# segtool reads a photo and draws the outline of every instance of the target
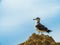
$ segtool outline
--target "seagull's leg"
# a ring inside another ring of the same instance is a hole
[[[41,33],[42,34],[43,34],[42,30]]]
[[[38,33],[39,35],[40,33],[39,29],[38,31],[37,29]]]
[[[37,33],[40,34],[40,32]]]
[[[41,33],[42,35],[42,32]]]
[[[40,30],[37,29],[38,33],[39,34],[40,34]]]

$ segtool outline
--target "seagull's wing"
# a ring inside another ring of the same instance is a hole
[[[43,25],[39,23],[39,24],[36,25],[36,29],[37,28],[40,30],[48,30],[48,28]]]

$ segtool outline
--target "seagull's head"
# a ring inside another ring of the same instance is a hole
[[[34,19],[32,20],[40,21],[40,19],[41,18],[37,17]]]

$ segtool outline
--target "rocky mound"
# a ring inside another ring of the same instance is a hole
[[[40,35],[33,33],[32,36],[30,36],[24,43],[18,44],[21,45],[58,45],[51,36],[45,35],[44,34]]]

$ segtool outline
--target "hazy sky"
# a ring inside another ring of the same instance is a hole
[[[32,33],[37,33],[37,32],[34,28],[35,21],[33,21],[33,18],[38,17],[42,18],[41,19],[41,23],[45,25],[47,27],[53,31],[53,32],[48,35],[52,36],[55,40],[55,41],[60,42],[60,0],[1,0],[0,5],[0,41],[1,45],[16,45],[20,43],[25,41]]]

